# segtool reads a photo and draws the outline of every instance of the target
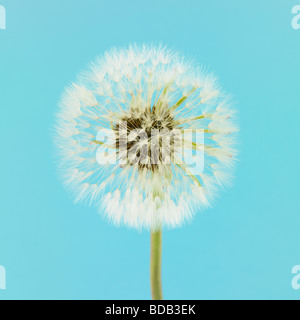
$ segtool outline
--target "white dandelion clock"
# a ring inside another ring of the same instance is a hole
[[[60,153],[60,168],[65,186],[73,193],[76,202],[83,201],[93,204],[111,221],[117,225],[123,224],[139,229],[145,228],[152,231],[152,290],[153,298],[162,299],[160,283],[160,264],[161,230],[162,226],[177,227],[193,217],[194,213],[209,206],[221,188],[230,184],[233,166],[236,156],[234,147],[237,128],[234,121],[235,113],[230,104],[230,97],[222,92],[213,75],[205,73],[192,63],[187,62],[179,55],[163,47],[141,46],[131,46],[127,49],[111,50],[91,64],[89,70],[81,74],[75,82],[66,89],[60,104],[60,110],[57,116],[56,139]]]

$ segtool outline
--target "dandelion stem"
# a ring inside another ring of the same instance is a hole
[[[161,267],[162,245],[162,232],[160,229],[159,231],[151,232],[151,260],[150,265],[151,283],[152,299],[155,300],[163,300],[162,288],[161,279]]]

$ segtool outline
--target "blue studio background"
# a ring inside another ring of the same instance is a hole
[[[74,204],[58,180],[51,133],[58,100],[65,86],[95,57],[113,46],[123,46],[133,42],[161,42],[200,62],[218,75],[224,89],[233,94],[240,112],[240,154],[234,187],[223,192],[212,208],[196,215],[192,222],[179,229],[165,231],[163,242],[163,284],[165,299],[300,299],[300,292],[292,288],[292,267],[300,264],[299,138],[300,97],[299,93],[300,57],[300,31],[292,28],[292,7],[300,2],[296,0],[254,0],[250,1],[230,0],[154,0],[150,1],[128,0],[71,0],[0,0],[7,13],[7,30],[0,30],[0,138],[1,146],[0,169],[0,264],[6,268],[7,290],[0,290],[0,299],[150,299],[149,268],[149,233],[113,227],[93,208]]]

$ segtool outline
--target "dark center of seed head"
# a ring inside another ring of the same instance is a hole
[[[121,119],[120,123],[116,124],[113,126],[116,136],[116,148],[119,153],[122,140],[124,137],[120,136],[120,132],[127,127],[127,137],[126,141],[127,155],[127,160],[128,164],[132,165],[137,163],[140,170],[147,168],[148,170],[155,171],[158,169],[158,165],[164,161],[164,156],[162,148],[163,143],[162,143],[161,139],[158,140],[156,148],[150,147],[150,143],[145,147],[140,148],[140,144],[136,143],[146,139],[151,142],[153,130],[158,131],[165,131],[169,130],[171,132],[174,128],[174,119],[168,110],[158,116],[156,110],[155,106],[150,110],[146,110],[140,116],[135,116],[135,112],[131,112],[131,116],[126,116]],[[137,136],[135,140],[131,141],[128,137],[133,131],[137,132],[141,131],[141,134]],[[169,153],[171,153],[174,148],[174,139],[170,138],[170,144]],[[128,159],[128,153],[135,153],[135,160]],[[144,160],[148,158],[148,161]]]

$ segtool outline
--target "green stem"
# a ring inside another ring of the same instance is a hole
[[[162,233],[160,229],[159,231],[151,232],[151,260],[150,265],[151,283],[152,299],[155,300],[163,300],[162,288],[161,279],[161,267],[162,245]]]

